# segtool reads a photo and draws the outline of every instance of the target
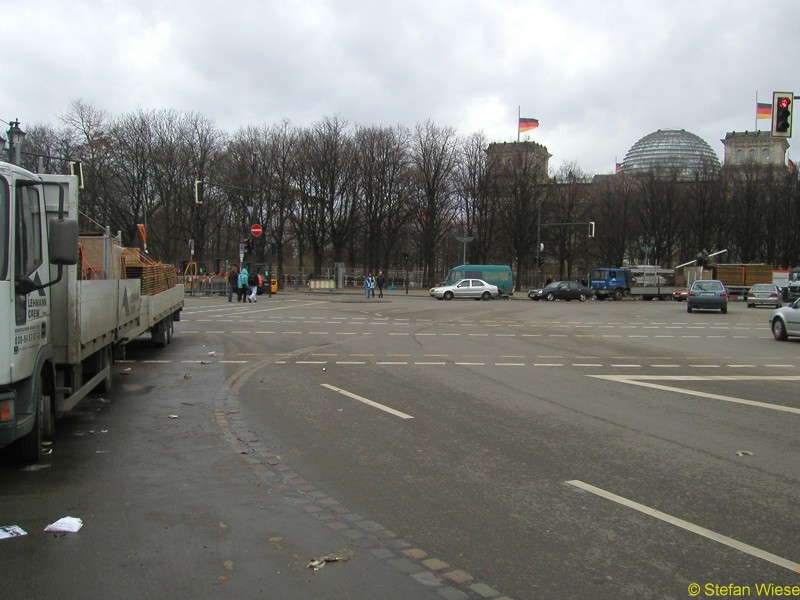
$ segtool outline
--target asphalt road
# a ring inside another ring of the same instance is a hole
[[[745,586],[800,585],[800,531],[795,522],[800,474],[800,400],[796,392],[800,371],[800,342],[776,343],[765,324],[769,311],[732,304],[729,313],[686,313],[684,304],[668,302],[444,302],[396,292],[382,301],[351,296],[299,293],[259,298],[258,304],[230,304],[223,298],[189,298],[172,345],[159,354],[143,343],[116,366],[118,387],[108,398],[95,397],[59,427],[52,454],[38,471],[23,471],[8,461],[0,465],[2,525],[20,524],[32,529],[26,537],[0,541],[0,564],[20,568],[27,563],[59,565],[51,578],[26,577],[23,582],[44,594],[67,581],[72,592],[92,580],[84,597],[101,597],[113,588],[138,597],[501,598],[687,598],[716,597]],[[79,533],[56,538],[33,529],[72,512],[80,512],[87,525]],[[313,572],[305,566],[311,557],[344,548],[354,550],[353,559]]]

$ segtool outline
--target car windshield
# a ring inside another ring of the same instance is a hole
[[[693,285],[693,289],[703,291],[720,291],[724,288],[721,283],[717,281],[696,281]]]

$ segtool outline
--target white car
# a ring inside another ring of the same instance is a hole
[[[800,297],[790,304],[774,310],[770,316],[770,325],[772,333],[776,340],[782,341],[786,340],[789,336],[800,336]]]
[[[444,286],[436,287],[430,289],[430,296],[440,300],[464,299],[487,300],[498,298],[501,294],[500,289],[495,285],[490,284],[483,280],[479,279],[461,279],[453,284]]]

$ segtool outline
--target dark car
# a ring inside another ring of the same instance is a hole
[[[549,301],[558,300],[576,300],[583,302],[588,298],[592,298],[594,293],[592,289],[576,281],[554,281],[541,288],[529,290],[528,295],[529,298],[536,301],[541,300]]]
[[[691,313],[695,309],[703,309],[720,310],[723,314],[727,313],[729,296],[724,284],[718,280],[696,280],[691,284],[687,298],[687,312]]]

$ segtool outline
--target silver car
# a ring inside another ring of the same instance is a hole
[[[774,310],[770,316],[770,325],[772,333],[776,340],[782,341],[786,340],[789,336],[800,336],[800,297],[790,304]]]
[[[754,284],[746,294],[746,300],[748,308],[759,306],[768,306],[779,309],[782,305],[782,293],[776,284],[768,283],[761,283],[759,284]]]
[[[487,300],[499,297],[501,293],[498,287],[480,279],[462,279],[451,285],[436,287],[430,289],[430,296],[442,300],[464,299]]]

